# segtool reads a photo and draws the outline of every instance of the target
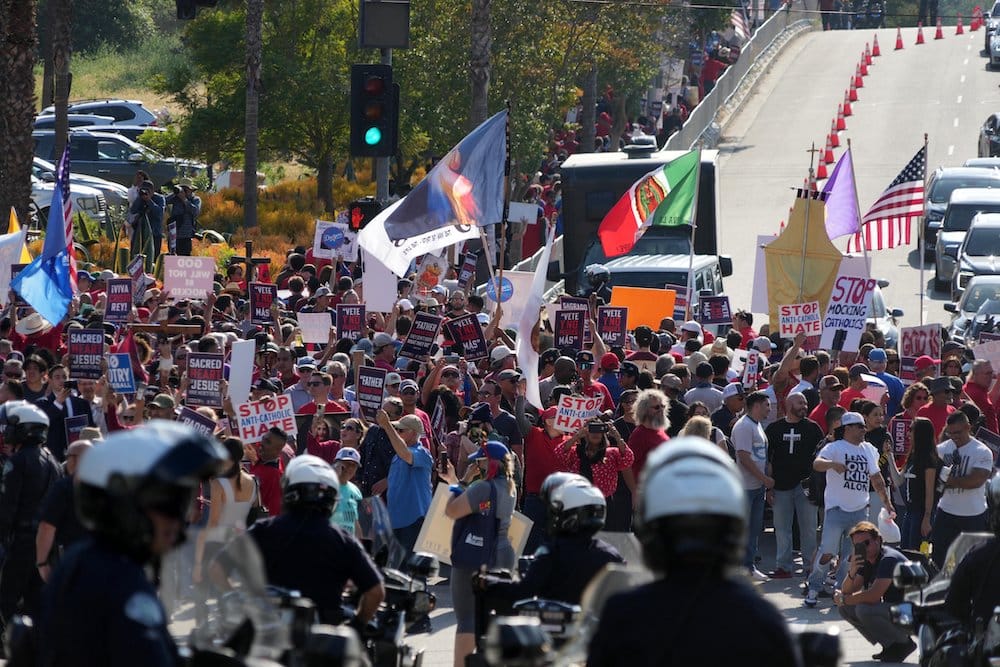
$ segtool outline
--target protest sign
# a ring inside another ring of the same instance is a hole
[[[144,270],[145,255],[139,254],[127,265],[126,273],[130,276],[133,292],[133,303],[139,306],[142,302],[142,296],[144,295],[146,284]]]
[[[417,312],[412,323],[409,331],[398,353],[399,356],[417,360],[422,360],[431,353],[436,341],[444,317],[425,312]]]
[[[363,269],[363,287],[364,301],[369,311],[376,312],[390,312],[394,306],[398,298],[397,286],[398,276],[375,256],[362,249],[361,258]]]
[[[569,349],[579,351],[583,349],[583,324],[584,312],[578,310],[558,309],[555,313],[555,320],[553,324],[555,347],[560,350]]]
[[[531,293],[534,276],[533,272],[517,271],[505,271],[503,275],[502,287],[499,295],[497,295],[495,280],[488,282],[485,297],[493,304],[502,303],[502,314],[499,324],[500,328],[517,327],[528,303],[531,298]]]
[[[742,371],[742,383],[744,388],[749,389],[755,389],[758,381],[759,371],[759,365],[760,353],[755,348],[747,351],[746,357]]]
[[[438,444],[443,443],[446,435],[446,426],[444,406],[444,401],[439,400],[435,402],[435,407],[431,417],[431,425],[433,441]]]
[[[607,346],[625,346],[627,337],[628,308],[608,306],[600,306],[598,310],[598,334]]]
[[[678,322],[686,321],[688,318],[688,306],[689,302],[687,286],[682,286],[670,284],[666,284],[664,289],[674,291],[674,295],[673,319]]]
[[[801,332],[808,336],[818,336],[822,334],[822,319],[818,300],[804,303],[779,306],[780,334],[782,338],[793,338]]]
[[[732,316],[730,304],[728,296],[699,296],[699,322],[704,325],[732,324]]]
[[[578,397],[564,394],[560,398],[557,408],[555,428],[560,431],[568,433],[575,433],[591,418],[600,414],[603,403],[603,397]]]
[[[254,366],[255,348],[255,340],[241,340],[234,343],[231,348],[228,390],[229,397],[234,405],[238,405],[247,401],[249,394]]]
[[[978,342],[984,342],[989,341],[1000,340],[1000,333],[984,332],[980,332],[978,338]]]
[[[559,297],[559,308],[567,310],[578,310],[584,312],[583,319],[583,345],[588,346],[593,344],[593,333],[590,326],[590,303],[586,298],[563,295]]]
[[[447,275],[448,265],[446,258],[433,254],[426,254],[417,268],[416,275],[415,288],[422,294],[429,294],[431,290],[441,284]]]
[[[241,404],[237,408],[237,419],[240,439],[246,444],[251,444],[259,442],[271,427],[277,427],[290,436],[296,435],[298,431],[291,398],[283,393],[275,396],[256,401]]]
[[[222,407],[222,385],[224,370],[224,355],[220,353],[193,353],[188,353],[187,366],[187,392],[186,405],[196,406]]]
[[[1,300],[5,302],[9,291],[10,275],[10,267],[17,263],[21,256],[25,238],[25,231],[21,230],[0,236],[0,292]]]
[[[673,290],[619,286],[613,286],[611,300],[609,305],[629,308],[629,325],[633,330],[640,325],[647,325],[655,331],[659,330],[661,321],[665,317],[673,318],[675,301],[677,296]]]
[[[896,459],[897,463],[902,463],[905,459],[908,453],[910,447],[909,442],[909,434],[912,424],[912,418],[901,415],[897,415],[890,420],[888,429],[892,444],[894,458]]]
[[[529,202],[510,202],[509,207],[508,222],[514,222],[524,224],[537,224],[540,211],[538,204]]]
[[[104,358],[104,329],[70,329],[67,333],[67,342],[69,357],[69,377],[73,379],[99,379],[103,373],[102,366]]]
[[[249,291],[251,314],[251,323],[261,325],[271,325],[275,324],[271,309],[271,305],[277,297],[277,288],[275,284],[268,283],[250,282],[248,285]]]
[[[365,335],[367,327],[365,323],[366,309],[365,305],[361,304],[339,304],[336,308],[337,334],[339,338],[347,338],[351,340],[356,341]]]
[[[385,369],[363,366],[358,369],[358,379],[355,393],[360,409],[367,420],[374,423],[376,414],[381,407],[383,399],[386,373]]]
[[[874,279],[862,276],[840,273],[835,279],[827,309],[823,322],[823,333],[819,344],[823,349],[849,352],[859,350],[861,335],[864,331],[870,302],[876,283]]]
[[[164,290],[175,300],[191,298],[196,299],[205,299],[208,293],[213,291],[213,285],[216,266],[215,259],[211,257],[189,256],[163,255]]]
[[[28,264],[22,263],[12,263],[10,267],[8,286]],[[27,302],[23,299],[19,293],[15,293],[15,305],[20,306],[28,306]]]
[[[333,222],[317,220],[314,237],[313,253],[314,257],[326,259],[340,258],[346,261],[353,261],[357,259],[358,250],[356,235],[346,222]]]
[[[470,252],[464,255],[462,263],[458,273],[457,279],[459,288],[463,291],[468,291],[476,275],[477,263],[477,254]]]
[[[917,380],[914,364],[917,357],[925,355],[931,356],[934,360],[940,358],[941,342],[940,325],[933,324],[913,327],[901,327],[900,332],[899,344],[900,364],[900,378],[905,384],[909,384]]]
[[[299,312],[297,316],[299,328],[302,334],[302,339],[304,343],[318,344],[325,344],[329,342],[329,338],[331,326],[331,321],[330,314],[326,312],[313,313]]]
[[[185,406],[181,410],[177,418],[178,422],[189,425],[198,431],[209,437],[213,436],[217,425],[216,421],[199,413],[190,407]]]
[[[109,322],[122,323],[127,322],[133,303],[132,278],[115,278],[107,282],[106,299],[105,305],[104,320]]]
[[[450,333],[450,339],[461,346],[462,354],[467,361],[477,361],[488,357],[489,351],[482,328],[475,314],[470,313],[451,319],[446,325]]]
[[[109,384],[114,391],[119,394],[135,394],[137,390],[135,380],[135,376],[131,364],[131,356],[127,353],[113,353],[108,356],[108,362],[107,379]]]
[[[81,439],[82,430],[89,425],[88,415],[77,415],[65,418],[64,423],[67,444],[71,444],[77,440]]]

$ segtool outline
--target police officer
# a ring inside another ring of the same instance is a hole
[[[77,505],[80,518],[93,535],[71,547],[54,571],[42,595],[41,611],[36,623],[41,664],[65,667],[173,667],[179,663],[177,648],[167,629],[167,618],[144,566],[158,570],[160,559],[184,540],[183,523],[201,483],[220,472],[229,458],[224,447],[182,423],[158,420],[131,430],[114,433],[82,459],[76,474]]]
[[[371,619],[385,595],[380,572],[355,538],[329,522],[337,501],[339,482],[335,472],[327,462],[313,455],[299,455],[289,463],[284,474],[282,512],[279,516],[256,522],[248,532],[261,552],[269,584],[291,590],[296,590],[316,604],[321,622],[335,624],[342,622],[341,599],[346,582],[350,579],[361,593],[354,625],[360,627]]]
[[[734,463],[718,446],[696,437],[683,437],[653,451],[643,470],[636,529],[643,551],[643,559],[656,577],[653,582],[613,596],[605,603],[597,631],[590,643],[587,665],[593,667],[617,665],[642,666],[751,664],[796,667],[801,663],[782,615],[736,572],[744,550],[747,519],[746,497]]]
[[[488,588],[489,596],[498,595],[511,602],[535,596],[579,605],[582,593],[593,578],[609,563],[624,563],[624,559],[613,546],[593,536],[605,526],[606,502],[604,495],[585,478],[577,474],[560,472],[549,475],[542,484],[540,495],[547,508],[547,533],[550,538],[535,551],[533,561],[523,579],[516,583],[501,581],[489,575],[477,575],[479,588]]]
[[[1000,560],[1000,476],[995,475],[986,485],[988,508],[988,520],[995,537],[985,543],[978,546],[966,555],[956,569],[951,579],[946,600],[946,608],[955,618],[959,619],[968,630],[973,630],[977,618],[988,622],[1000,597],[1000,567],[996,567]]]
[[[8,550],[0,576],[0,617],[5,627],[21,605],[28,614],[33,613],[37,605],[39,592],[43,583],[36,569],[35,537],[38,526],[37,515],[42,502],[49,490],[62,475],[58,462],[45,446],[49,427],[49,419],[44,411],[32,404],[22,401],[6,403],[6,425],[3,433],[4,442],[14,447],[14,453],[4,465],[0,485],[0,537]]]

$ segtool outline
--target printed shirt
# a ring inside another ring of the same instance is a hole
[[[959,478],[968,476],[976,469],[992,470],[994,465],[992,452],[986,445],[972,438],[970,441],[961,447],[957,447],[953,440],[948,440],[937,446],[938,453],[945,466],[951,466],[951,477]],[[946,488],[938,504],[938,509],[954,516],[977,516],[987,511],[985,484],[974,489],[954,488]]]
[[[618,473],[622,470],[631,467],[634,462],[634,453],[626,446],[621,451],[616,447],[608,447],[603,461],[591,463],[592,483],[603,493],[606,498],[614,494],[618,484]],[[560,460],[565,471],[580,473],[580,464],[575,441],[566,440],[556,450],[556,455]],[[573,446],[567,446],[569,442],[573,442]]]
[[[832,469],[826,471],[826,489],[824,497],[824,504],[827,509],[836,507],[846,512],[853,512],[863,509],[869,503],[869,486],[870,478],[879,472],[878,462],[879,456],[874,447],[865,441],[856,446],[842,439],[825,445],[819,452],[819,457],[844,465],[846,469],[843,475]]]

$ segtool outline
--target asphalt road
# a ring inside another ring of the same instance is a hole
[[[866,43],[871,44],[875,31],[808,32],[787,47],[738,113],[723,128],[720,160],[721,172],[721,252],[734,258],[734,275],[724,284],[734,307],[749,307],[753,266],[752,248],[758,234],[776,234],[807,174],[812,143],[822,149]],[[895,30],[877,31],[882,57],[875,58],[840,137],[841,147],[833,151],[838,159],[851,139],[861,211],[865,212],[922,145],[924,133],[929,134],[928,170],[941,166],[957,166],[976,153],[979,128],[987,116],[1000,107],[1000,74],[987,71],[979,52],[983,42],[983,31],[955,36],[954,26],[945,27],[943,40],[933,40],[934,29],[925,30],[926,44],[915,45],[916,29],[903,29],[904,50],[894,51]],[[873,276],[891,281],[884,293],[889,306],[903,309],[902,327],[920,324],[920,279],[914,227],[914,246],[871,252]],[[925,269],[925,322],[949,322],[951,316],[942,309],[948,295],[931,293],[933,262]],[[846,238],[836,243],[844,251]]]

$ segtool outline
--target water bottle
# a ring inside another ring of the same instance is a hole
[[[943,466],[940,471],[936,487],[936,491],[938,495],[943,494],[947,482],[950,476],[952,470],[952,466]]]

